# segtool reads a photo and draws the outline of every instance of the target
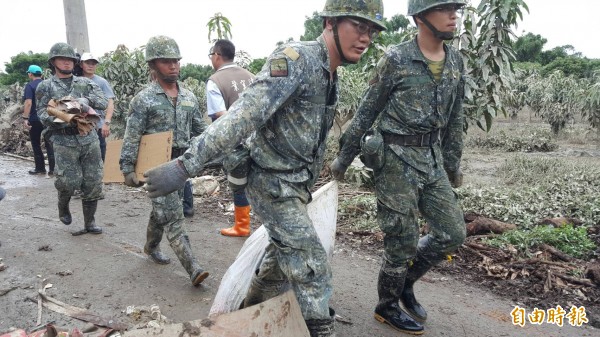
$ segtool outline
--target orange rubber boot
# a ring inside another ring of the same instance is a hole
[[[230,228],[223,229],[219,232],[225,236],[242,237],[246,237],[250,235],[250,205],[246,206],[235,206],[234,217],[234,226]]]

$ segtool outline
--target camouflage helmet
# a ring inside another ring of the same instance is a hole
[[[380,30],[385,30],[386,28],[383,22],[383,4],[382,0],[327,0],[324,9],[319,15],[322,17],[332,17],[351,16],[365,19],[375,24]]]
[[[147,62],[151,61],[155,59],[163,58],[168,59],[181,59],[180,51],[178,46],[174,39],[166,36],[155,36],[151,37],[146,45],[145,55],[145,59]]]
[[[56,57],[62,57],[69,58],[74,60],[74,62],[77,62],[78,58],[76,54],[74,49],[69,44],[62,42],[58,42],[60,43],[56,43],[52,46],[48,55],[48,61],[52,60]]]
[[[407,16],[413,16],[423,12],[431,8],[441,5],[449,4],[453,4],[465,6],[467,2],[464,0],[409,0],[408,5],[408,11]]]

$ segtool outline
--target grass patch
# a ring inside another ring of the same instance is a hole
[[[475,212],[499,220],[516,224],[522,228],[527,228],[531,227],[545,217],[569,216],[580,219],[587,225],[600,224],[600,204],[597,199],[600,194],[600,169],[584,162],[574,161],[567,162],[561,159],[536,157],[531,159],[523,155],[518,155],[508,159],[498,170],[500,177],[499,186],[467,187],[458,190],[463,210]]]
[[[341,201],[338,208],[338,222],[347,231],[369,231],[373,232],[379,229],[376,218],[377,214],[377,201],[374,194],[364,194],[362,195],[357,195]]]
[[[529,230],[515,230],[507,232],[497,237],[485,240],[486,243],[492,246],[504,248],[508,245],[513,245],[521,254],[529,255],[530,250],[537,246],[545,243],[554,247],[565,253],[577,258],[585,259],[591,256],[596,248],[594,242],[589,238],[585,227],[574,227],[570,224],[557,228],[549,226],[536,226]]]
[[[469,147],[500,150],[506,152],[549,152],[557,150],[559,146],[552,138],[550,132],[537,130],[528,134],[521,134],[511,131],[500,130],[495,134],[479,134],[468,138],[465,145]]]

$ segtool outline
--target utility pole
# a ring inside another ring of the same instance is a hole
[[[67,40],[67,43],[75,49],[77,53],[82,54],[90,51],[87,23],[84,0],[63,0],[63,4],[64,8]]]

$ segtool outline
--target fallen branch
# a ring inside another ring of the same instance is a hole
[[[475,243],[469,242],[464,242],[463,245],[470,247],[474,249],[482,250],[487,251],[495,252],[499,251],[499,249]]]
[[[570,262],[572,262],[576,260],[576,259],[561,251],[549,245],[545,244],[541,244],[539,247],[543,250],[546,251],[556,257],[563,261]]]
[[[122,331],[128,328],[126,324],[118,322],[116,319],[107,319],[92,313],[86,309],[79,308],[62,302],[56,299],[39,292],[39,295],[43,298],[42,305],[46,308],[61,314],[100,326]]]
[[[17,289],[17,287],[15,286],[12,287],[3,289],[0,289],[0,296],[3,296],[7,294],[13,290]]]
[[[29,161],[34,162],[34,159],[30,157],[26,157],[14,154],[8,153],[9,152],[4,152],[3,155],[20,159]]]
[[[567,269],[572,269],[576,267],[571,264],[567,264],[563,262],[550,261],[537,258],[530,258],[532,259],[522,260],[517,262],[512,265],[525,264],[538,264],[538,263],[556,266],[561,267]]]
[[[578,278],[558,273],[554,274],[554,275],[558,277],[571,283],[577,284],[589,287],[596,287],[596,285],[592,282],[590,280]]]
[[[483,216],[478,216],[468,215],[464,217],[468,220],[466,221],[472,220],[466,224],[467,237],[468,236],[493,233],[497,234],[501,234],[505,232],[513,230],[517,228],[515,224],[511,224],[488,218]]]

